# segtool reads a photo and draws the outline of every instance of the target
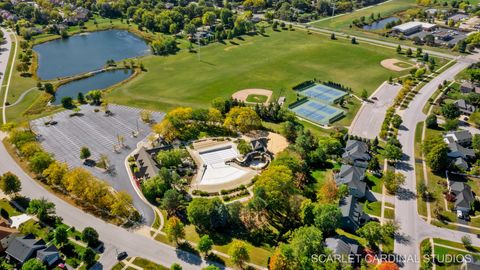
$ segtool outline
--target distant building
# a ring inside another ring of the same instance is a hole
[[[341,200],[339,204],[340,209],[342,214],[341,223],[341,228],[347,231],[353,232],[357,230],[367,222],[370,220],[370,217],[364,213],[362,205],[360,204],[354,196],[350,195]]]
[[[31,258],[36,256],[37,251],[45,248],[46,243],[41,239],[37,240],[33,234],[30,234],[25,236],[20,236],[16,238],[11,242],[6,251],[7,256],[7,260],[16,262],[21,265]]]
[[[430,31],[434,30],[437,26],[437,25],[429,23],[423,22],[412,21],[406,23],[395,26],[392,29],[394,32],[401,33],[405,35],[409,35],[422,31]]]
[[[476,111],[476,107],[474,105],[468,104],[468,102],[463,99],[459,99],[454,102],[454,105],[460,110],[462,114],[469,115]]]
[[[37,255],[36,258],[43,262],[45,264],[49,267],[53,266],[54,264],[60,260],[60,256],[59,252],[55,246],[51,245],[42,250],[37,251]]]
[[[363,198],[365,195],[367,187],[366,183],[364,182],[366,169],[361,167],[354,166],[348,165],[342,165],[339,173],[335,177],[337,185],[346,184],[349,188],[350,194],[358,198]]]
[[[359,253],[360,255],[360,250],[359,243],[352,239],[350,239],[344,236],[336,236],[334,237],[330,237],[325,239],[325,248],[331,250],[333,254],[341,256],[344,261],[349,261],[350,258],[355,258]]]
[[[138,152],[138,153],[134,155],[135,161],[136,159],[136,164],[138,168],[138,172],[136,173],[136,177],[140,179],[148,179],[157,175],[159,171],[158,165],[157,164],[152,155],[152,153],[149,153],[145,147],[141,147]]]
[[[354,165],[360,167],[366,168],[368,166],[368,162],[371,158],[368,152],[368,145],[364,142],[356,140],[348,140],[342,156],[343,161],[347,164]]]
[[[467,93],[476,92],[476,93],[480,92],[480,87],[479,87],[473,83],[469,81],[465,81],[467,82],[463,82],[460,87],[460,91],[463,93]]]
[[[460,13],[456,13],[458,14],[455,14],[447,18],[449,19],[446,20],[450,21],[451,20],[455,22],[456,23],[460,21],[461,21],[465,20],[469,18],[469,15]]]

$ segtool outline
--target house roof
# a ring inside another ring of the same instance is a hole
[[[33,234],[29,234],[29,235],[17,237],[11,242],[6,251],[7,254],[22,263],[28,260],[32,255],[36,251],[45,247],[45,242],[41,239],[37,240]]]
[[[58,249],[53,245],[51,245],[43,249],[37,251],[37,258],[43,262],[45,262],[48,258],[49,257],[53,255],[59,255]]]
[[[251,144],[254,151],[261,151],[265,152],[267,151],[268,139],[269,138],[261,137],[263,138],[253,139],[251,140]]]
[[[475,106],[469,104],[463,99],[459,99],[454,102],[455,106],[456,106],[460,109],[465,110],[472,112],[476,110]]]
[[[346,144],[345,151],[342,156],[344,158],[350,158],[354,160],[368,160],[370,159],[370,155],[368,153],[368,147],[366,143],[360,141],[354,140],[348,140]]]
[[[456,141],[471,141],[472,139],[472,134],[467,130],[458,130],[460,131],[455,131],[446,133],[445,136],[447,137],[451,137]]]
[[[325,239],[325,244],[326,248],[332,250],[334,254],[345,255],[356,254],[358,253],[359,245],[353,240],[343,236],[336,236],[334,237],[330,237]]]
[[[475,89],[475,85],[471,82],[470,81],[466,81],[461,84],[461,88],[469,89],[471,90]]]
[[[467,162],[463,158],[459,157],[454,160],[454,165],[461,169],[466,170],[470,167],[469,166]]]
[[[147,151],[145,147],[141,147],[138,152],[136,156],[136,159],[140,166],[139,170],[141,175],[145,177],[145,178],[149,178],[153,177],[157,175],[159,171],[159,169],[156,164],[152,157]]]
[[[357,223],[360,223],[360,220],[364,214],[362,206],[361,206],[355,198],[351,195],[350,195],[346,197],[345,197],[340,201],[340,205],[339,206],[343,217],[348,217]]]
[[[471,207],[471,203],[474,201],[474,197],[470,187],[471,186],[465,185],[465,189],[456,195],[456,199],[454,204],[456,208],[457,207],[469,208]]]
[[[337,174],[335,178],[338,185],[345,184],[349,186],[350,187],[360,190],[365,191],[366,187],[366,183],[363,181],[365,177],[365,168],[358,167],[356,166],[346,165],[342,165],[342,166],[339,173]]]
[[[453,142],[448,144],[448,147],[451,153],[449,154],[455,154],[455,157],[461,157],[465,159],[471,158],[475,157],[475,153],[473,149],[466,148],[456,142]]]

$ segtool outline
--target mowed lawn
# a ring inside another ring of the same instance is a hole
[[[316,22],[312,24],[313,26],[341,31],[349,30],[350,25],[354,19],[359,19],[363,16],[365,16],[367,20],[373,12],[376,16],[379,12],[384,18],[393,14],[416,6],[416,0],[392,0],[377,5],[366,8],[342,15],[337,17]]]
[[[111,91],[108,98],[110,102],[158,110],[167,110],[177,106],[207,107],[215,97],[227,97],[239,90],[249,88],[262,88],[274,90],[274,99],[281,95],[287,96],[287,102],[294,102],[296,93],[290,89],[298,83],[315,78],[325,81],[334,81],[350,87],[358,94],[365,88],[370,94],[385,80],[391,75],[395,77],[403,74],[385,69],[380,65],[380,61],[387,58],[402,58],[392,49],[362,43],[355,45],[346,40],[332,40],[328,37],[316,34],[308,34],[304,31],[292,31],[284,30],[280,32],[267,31],[267,36],[250,36],[225,42],[225,44],[216,43],[201,48],[200,53],[190,53],[184,50],[172,56],[146,56],[142,61],[148,71],[141,74],[136,78]]]

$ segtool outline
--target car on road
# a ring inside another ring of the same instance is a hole
[[[117,260],[121,261],[122,260],[128,257],[128,256],[127,252],[124,251],[117,254]]]
[[[376,100],[377,102],[378,98],[376,97],[372,97],[372,100]]]
[[[457,218],[462,219],[464,218],[463,212],[461,210],[457,210],[456,212],[457,216]]]

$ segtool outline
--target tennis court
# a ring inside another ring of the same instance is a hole
[[[340,98],[341,98],[348,94],[344,91],[339,90],[322,84],[316,84],[299,92],[301,95],[321,101],[328,104],[332,104],[337,102]]]
[[[343,116],[344,112],[343,110],[334,107],[326,104],[321,103],[315,100],[309,100],[291,109],[294,112],[300,117],[321,125],[326,125],[330,124]]]

